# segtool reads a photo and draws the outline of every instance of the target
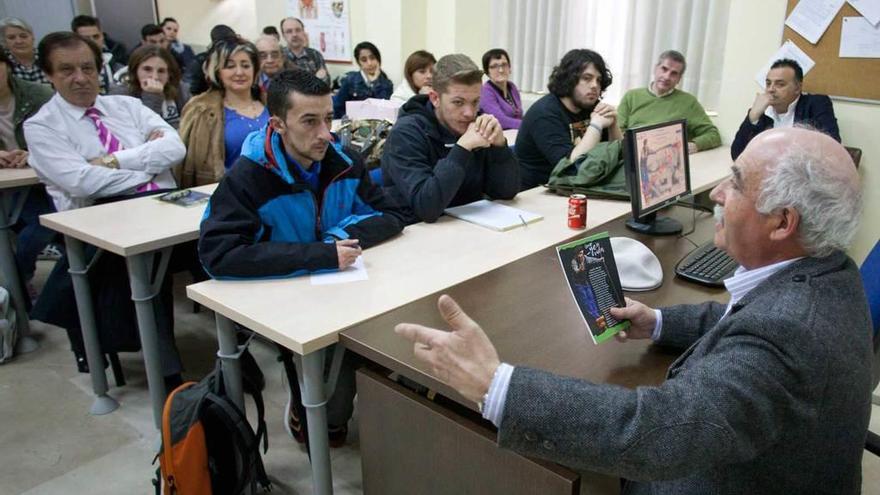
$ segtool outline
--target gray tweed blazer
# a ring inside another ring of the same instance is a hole
[[[750,292],[719,322],[726,306],[716,303],[679,306],[663,309],[662,343],[687,349],[669,368],[666,382],[657,387],[640,387],[634,390],[558,376],[518,366],[512,377],[498,439],[499,445],[529,456],[547,459],[579,469],[617,474],[628,480],[624,494],[757,494],[858,493],[861,488],[861,460],[870,411],[872,343],[867,305],[856,265],[844,253],[837,253],[827,257],[801,259],[776,273]]]

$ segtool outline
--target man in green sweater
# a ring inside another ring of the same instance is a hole
[[[680,119],[687,119],[688,147],[689,154],[721,146],[721,138],[718,130],[705,113],[704,109],[694,96],[675,88],[686,70],[686,60],[682,54],[674,50],[667,50],[661,54],[654,70],[654,79],[648,87],[631,90],[625,94],[618,107],[618,123],[621,130]]]

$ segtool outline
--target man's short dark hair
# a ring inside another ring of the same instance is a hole
[[[778,59],[771,65],[770,69],[782,68],[787,67],[793,69],[795,76],[795,78],[798,83],[802,83],[803,79],[803,71],[801,67],[797,61],[790,59]]]
[[[167,17],[163,19],[159,25],[159,26],[164,28],[165,25],[171,22],[172,22],[179,25],[179,23],[175,18],[171,17]]]
[[[548,82],[548,90],[559,98],[571,96],[574,89],[578,83],[581,75],[588,65],[592,64],[599,74],[599,82],[602,93],[612,84],[612,74],[607,68],[603,58],[597,52],[587,49],[572,49],[564,55],[558,66],[554,67]]]
[[[267,94],[267,105],[270,115],[280,117],[283,121],[291,107],[290,93],[294,92],[309,96],[322,96],[331,94],[331,88],[323,81],[315,76],[311,72],[300,69],[282,70],[271,79]]]
[[[504,58],[509,65],[511,62],[509,55],[504,49],[498,48],[487,50],[482,57],[482,65],[484,73],[488,74],[490,62],[495,59],[499,59]]]
[[[280,21],[279,26],[279,27],[283,33],[283,25],[285,21],[291,20],[295,21],[300,24],[301,27],[304,31],[305,29],[304,23],[298,18],[294,17],[285,17]]]
[[[680,64],[682,64],[681,75],[683,75],[687,67],[687,63],[685,58],[683,54],[678,51],[674,50],[666,50],[659,55],[657,65],[661,63],[665,60],[671,60]]]
[[[141,32],[141,39],[145,41],[148,36],[156,36],[154,35],[164,34],[162,28],[155,24],[147,24],[142,27]]]
[[[38,64],[41,70],[51,76],[53,72],[51,65],[50,56],[53,51],[60,48],[74,48],[80,43],[85,44],[92,52],[94,56],[96,69],[100,71],[103,64],[101,50],[92,40],[74,32],[59,31],[47,34],[39,43],[37,48]]]
[[[230,27],[224,24],[218,24],[213,27],[210,32],[210,37],[212,44],[222,39],[229,38],[234,38],[237,36],[234,30]]]
[[[280,34],[278,30],[279,29],[275,27],[270,25],[271,26],[265,26],[262,31],[262,33],[266,35],[273,36],[280,39]]]
[[[71,31],[76,32],[78,28],[85,27],[97,27],[100,31],[101,27],[100,20],[96,17],[85,15],[78,15],[72,19],[71,24]]]

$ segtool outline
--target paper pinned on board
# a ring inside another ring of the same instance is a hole
[[[876,0],[847,0],[850,5],[854,8],[874,27],[880,27],[880,1]]]
[[[817,43],[841,8],[845,0],[800,0],[786,20],[785,25],[792,29],[813,44]]]
[[[785,58],[795,60],[801,66],[804,76],[815,66],[815,61],[810,57],[794,43],[790,40],[787,40],[774,54],[756,75],[756,81],[761,88],[766,87],[766,78],[771,66],[775,61]]]
[[[364,263],[363,256],[359,256],[354,264],[342,270],[332,272],[320,273],[314,274],[310,276],[310,281],[311,285],[330,285],[341,284],[365,280],[369,279],[367,271]]]
[[[862,17],[844,17],[842,26],[839,53],[839,57],[844,58],[880,58],[880,27],[876,27],[870,24],[866,18]]]

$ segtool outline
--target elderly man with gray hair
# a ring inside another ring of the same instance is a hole
[[[857,266],[844,252],[856,232],[861,206],[861,192],[857,173],[848,152],[830,136],[802,128],[772,129],[755,137],[732,167],[732,176],[713,189],[710,197],[719,206],[714,241],[742,266],[726,283],[731,299],[727,305],[711,302],[655,310],[628,298],[626,307],[611,310],[614,318],[630,320],[632,326],[619,340],[652,338],[656,343],[688,349],[670,366],[664,384],[630,389],[584,381],[502,363],[482,329],[448,296],[441,296],[438,307],[452,330],[448,332],[411,324],[398,324],[396,332],[415,342],[414,354],[431,365],[435,374],[462,394],[482,406],[483,416],[497,425],[499,446],[579,468],[621,475],[625,494],[860,493],[861,462],[870,412],[872,350],[870,317]]]
[[[688,149],[690,153],[716,148],[721,145],[721,138],[717,127],[711,122],[704,109],[694,95],[676,88],[688,67],[684,55],[674,50],[668,50],[661,53],[654,68],[653,80],[648,87],[630,90],[625,94],[618,107],[618,124],[622,130],[681,119],[687,119]]]
[[[12,62],[12,75],[22,80],[50,85],[49,79],[40,66],[36,49],[33,29],[28,23],[21,19],[13,17],[0,18],[0,43]]]

